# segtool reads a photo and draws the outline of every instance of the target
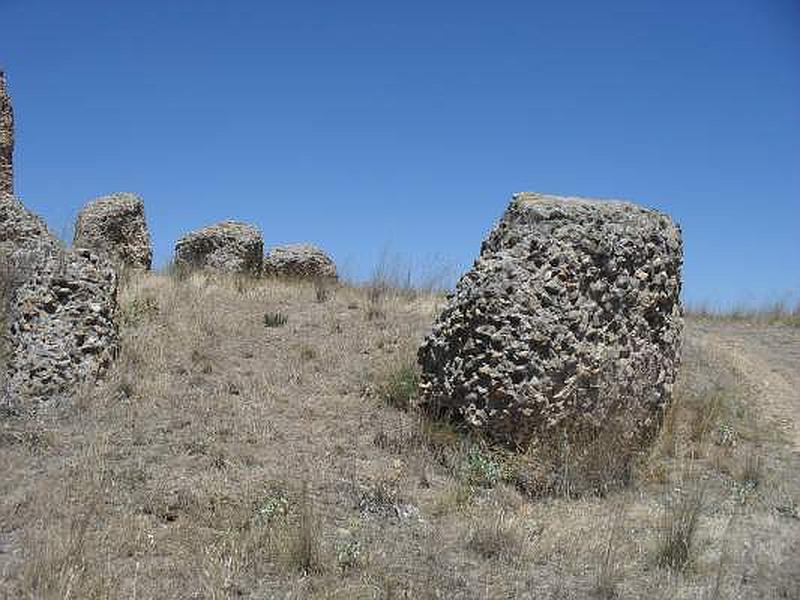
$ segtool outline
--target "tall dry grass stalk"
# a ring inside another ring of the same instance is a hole
[[[625,417],[610,420],[604,427],[558,428],[543,431],[535,437],[525,453],[517,455],[511,459],[510,466],[521,488],[531,497],[552,496],[568,499],[580,498],[589,495],[604,497],[610,493],[625,488],[631,484],[638,465],[647,457],[646,446],[630,434],[630,428]]]
[[[694,556],[700,517],[705,506],[706,498],[706,484],[695,480],[687,475],[685,486],[674,490],[664,503],[657,560],[659,565],[680,572],[687,568]]]
[[[279,535],[278,546],[287,567],[305,575],[323,573],[325,566],[323,562],[319,526],[319,522],[315,516],[314,509],[307,482],[303,480],[295,524],[285,525],[283,531]]]
[[[620,577],[619,556],[621,552],[621,544],[624,533],[625,505],[620,501],[613,509],[608,522],[608,537],[599,557],[595,590],[601,598],[610,599],[615,598],[617,594],[617,585]]]

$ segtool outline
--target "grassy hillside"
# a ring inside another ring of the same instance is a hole
[[[311,284],[152,274],[132,277],[120,293],[123,349],[106,383],[84,389],[74,403],[34,417],[22,415],[0,421],[0,596],[15,598],[634,598],[798,597],[800,470],[789,440],[759,409],[765,393],[759,373],[744,372],[711,334],[727,325],[714,319],[689,320],[677,398],[653,452],[637,457],[624,482],[601,469],[567,441],[536,453],[510,455],[443,423],[432,423],[408,408],[415,393],[415,350],[443,301],[441,296],[382,285],[327,288]],[[614,447],[594,448],[592,456],[613,456]],[[558,485],[530,486],[544,474]]]

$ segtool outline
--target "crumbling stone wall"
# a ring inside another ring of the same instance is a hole
[[[78,383],[95,381],[111,366],[118,347],[117,332],[115,322],[117,282],[115,270],[107,261],[86,250],[62,251],[42,258],[34,272],[15,290],[11,318],[10,337],[12,344],[7,383],[16,398],[41,402],[54,401],[71,392]]]
[[[43,221],[23,208],[20,202],[11,196],[0,193],[0,406],[6,401],[10,392],[7,385],[8,369],[14,346],[11,338],[10,331],[13,321],[15,291],[30,273],[32,268],[42,255],[50,254],[57,250],[55,239],[49,232]]]
[[[10,97],[7,92],[5,74],[0,70],[0,196],[7,194],[13,194],[13,164],[14,132],[13,111]]]
[[[515,195],[502,218],[484,241],[474,267],[463,276],[417,355],[422,368],[421,405],[429,410],[446,413],[499,440],[521,447],[554,428],[602,428],[613,415],[625,415],[629,437],[646,443],[658,427],[670,399],[677,366],[682,327],[680,302],[682,247],[680,230],[666,215],[625,202],[559,197],[528,193]]]
[[[0,324],[1,347],[0,362],[0,406],[34,409],[68,395],[82,382],[89,382],[101,377],[117,353],[118,335],[115,319],[117,297],[117,275],[109,262],[87,250],[66,250],[39,217],[27,210],[12,194],[13,115],[10,100],[5,89],[5,78],[0,71],[0,244],[3,314]]]
[[[118,348],[118,333],[115,321],[117,302],[117,275],[110,262],[85,249],[69,250],[63,248],[38,217],[26,210],[20,202],[11,196],[0,196],[0,252],[6,259],[4,271],[7,275],[6,303],[7,307],[3,335],[5,339],[5,380],[0,404],[33,408],[56,401],[71,394],[77,385],[100,378],[112,362]]]

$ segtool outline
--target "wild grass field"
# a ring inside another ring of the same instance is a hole
[[[622,479],[602,465],[616,450],[595,439],[590,456],[564,439],[536,452],[516,454],[492,447],[449,424],[433,422],[413,410],[417,374],[414,353],[445,299],[440,295],[376,282],[363,286],[239,279],[201,275],[139,274],[128,277],[120,293],[121,354],[105,382],[87,387],[72,402],[32,415],[6,415],[0,422],[0,596],[11,599],[458,598],[800,598],[800,374],[800,330],[787,319],[730,319],[708,314],[688,315],[679,385],[660,437],[650,453],[633,457],[632,470]],[[554,485],[531,486],[545,474]]]

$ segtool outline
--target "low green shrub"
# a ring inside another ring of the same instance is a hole
[[[408,410],[417,396],[420,379],[419,373],[414,363],[408,362],[401,365],[387,374],[386,379],[380,387],[380,394],[387,404],[401,410]]]
[[[283,313],[279,312],[266,312],[264,315],[264,325],[269,328],[276,327],[280,327],[285,325],[288,321],[288,316]]]

